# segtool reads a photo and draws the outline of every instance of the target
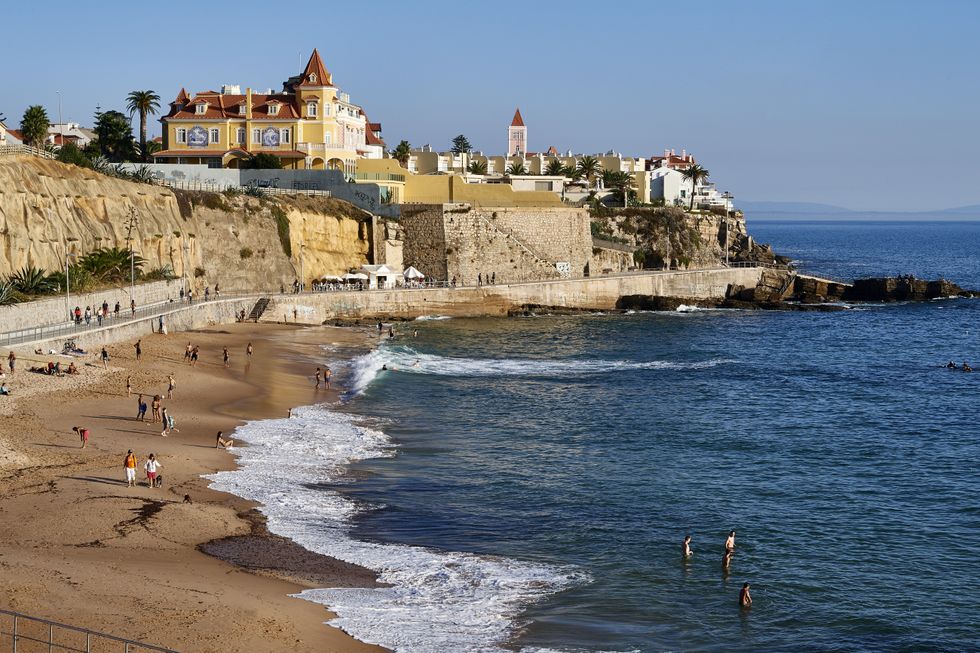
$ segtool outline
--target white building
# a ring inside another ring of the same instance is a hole
[[[83,148],[95,139],[95,132],[89,129],[80,127],[79,123],[69,122],[64,123],[55,123],[50,125],[48,129],[48,135],[45,140],[46,144],[52,145],[56,147],[60,147],[66,143],[73,143],[80,148]]]

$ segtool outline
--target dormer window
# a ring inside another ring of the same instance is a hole
[[[197,115],[202,115],[206,113],[207,109],[207,103],[196,104],[195,110]]]
[[[239,104],[238,111],[239,115],[245,115],[246,111],[246,106],[245,104],[241,104],[240,106]]]
[[[308,78],[310,83],[316,83],[317,81],[317,77],[316,73],[311,73]]]
[[[317,117],[317,103],[313,101],[307,102],[307,117],[312,118]]]
[[[272,115],[278,115],[280,107],[278,103],[273,103],[269,105],[269,114]]]

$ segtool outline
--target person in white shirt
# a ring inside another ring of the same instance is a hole
[[[156,486],[156,482],[158,470],[162,465],[155,457],[155,456],[152,452],[143,466],[146,472],[149,487],[153,488]]]

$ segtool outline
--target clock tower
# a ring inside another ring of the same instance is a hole
[[[524,155],[527,153],[527,130],[518,107],[515,113],[511,124],[508,128],[508,147],[507,156]]]

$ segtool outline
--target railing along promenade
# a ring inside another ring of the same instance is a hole
[[[493,284],[457,283],[442,281],[409,282],[396,288],[368,288],[367,285],[334,283],[319,284],[299,292],[287,288],[283,291],[270,290],[265,292],[255,290],[226,292],[208,299],[180,300],[166,300],[137,307],[135,312],[128,308],[122,309],[117,317],[113,312],[100,325],[94,315],[90,323],[65,320],[60,322],[7,332],[0,333],[0,346],[8,347],[20,344],[65,337],[70,338],[89,332],[134,323],[148,319],[155,320],[160,317],[216,302],[239,301],[256,301],[261,298],[308,296],[334,292],[390,292],[394,291],[410,293],[430,289],[470,289],[480,287],[491,288],[495,286],[536,285],[568,281],[579,281],[672,274],[681,274],[741,268],[754,268],[787,269],[783,265],[759,262],[732,262],[728,266],[724,265],[686,270],[639,270],[577,278],[562,278]],[[242,305],[247,313],[252,306]]]
[[[51,653],[136,653],[147,651],[162,653],[178,653],[174,650],[87,629],[7,610],[0,610],[0,643],[3,651],[14,653],[30,653],[44,651]]]
[[[56,155],[43,149],[27,145],[18,144],[16,145],[4,145],[0,146],[0,157],[6,156],[25,155],[35,156],[40,158],[55,159]]]

